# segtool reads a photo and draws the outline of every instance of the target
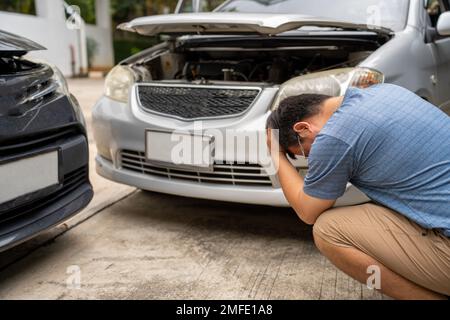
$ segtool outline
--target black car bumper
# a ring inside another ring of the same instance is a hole
[[[89,181],[88,154],[88,143],[85,130],[74,111],[75,101],[68,97],[63,96],[48,103],[28,126],[26,130],[17,130],[16,134],[8,134],[0,132],[0,150],[0,164],[8,162],[32,157],[35,155],[58,150],[60,184],[25,195],[4,203],[0,204],[0,252],[29,239],[46,230],[61,223],[70,218],[86,206],[93,197],[93,190]],[[0,117],[0,122],[14,124],[14,118]],[[16,124],[21,125],[19,118]],[[41,173],[37,171],[36,176]]]
[[[40,233],[60,224],[72,217],[85,207],[86,207],[93,197],[92,186],[88,183],[84,183],[77,188],[63,196],[51,200],[43,207],[31,212],[25,217],[11,221],[2,226],[0,238],[0,252],[6,250],[32,238]]]

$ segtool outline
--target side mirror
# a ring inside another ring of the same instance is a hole
[[[440,36],[450,36],[450,12],[445,12],[440,15],[440,16],[437,23],[437,31]]]

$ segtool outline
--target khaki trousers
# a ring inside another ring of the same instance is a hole
[[[372,203],[355,206],[330,209],[321,215],[314,226],[314,234],[333,245],[345,247],[353,247],[367,254],[394,272],[419,285],[435,292],[450,296],[450,239],[437,231],[425,229],[395,211]]]

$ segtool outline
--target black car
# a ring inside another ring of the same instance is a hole
[[[24,59],[23,55],[30,51],[46,49],[27,39],[6,32],[0,31],[0,251],[5,250],[67,220],[87,205],[93,197],[93,190],[88,177],[88,144],[85,123],[78,101],[69,93],[64,77],[57,68],[44,63],[39,63]]]

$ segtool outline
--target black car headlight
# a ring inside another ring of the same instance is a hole
[[[76,98],[70,93],[67,82],[64,76],[60,70],[54,65],[46,63],[51,67],[53,71],[53,75],[51,80],[55,86],[55,91],[67,97],[71,104],[75,112],[78,122],[82,125],[85,130],[86,128],[86,122],[81,107],[78,102]]]
[[[56,84],[57,88],[56,90],[62,94],[67,95],[65,96],[70,96],[70,95],[67,82],[64,76],[60,70],[54,65],[50,64],[47,64],[52,68],[53,72],[53,75],[51,80]]]

